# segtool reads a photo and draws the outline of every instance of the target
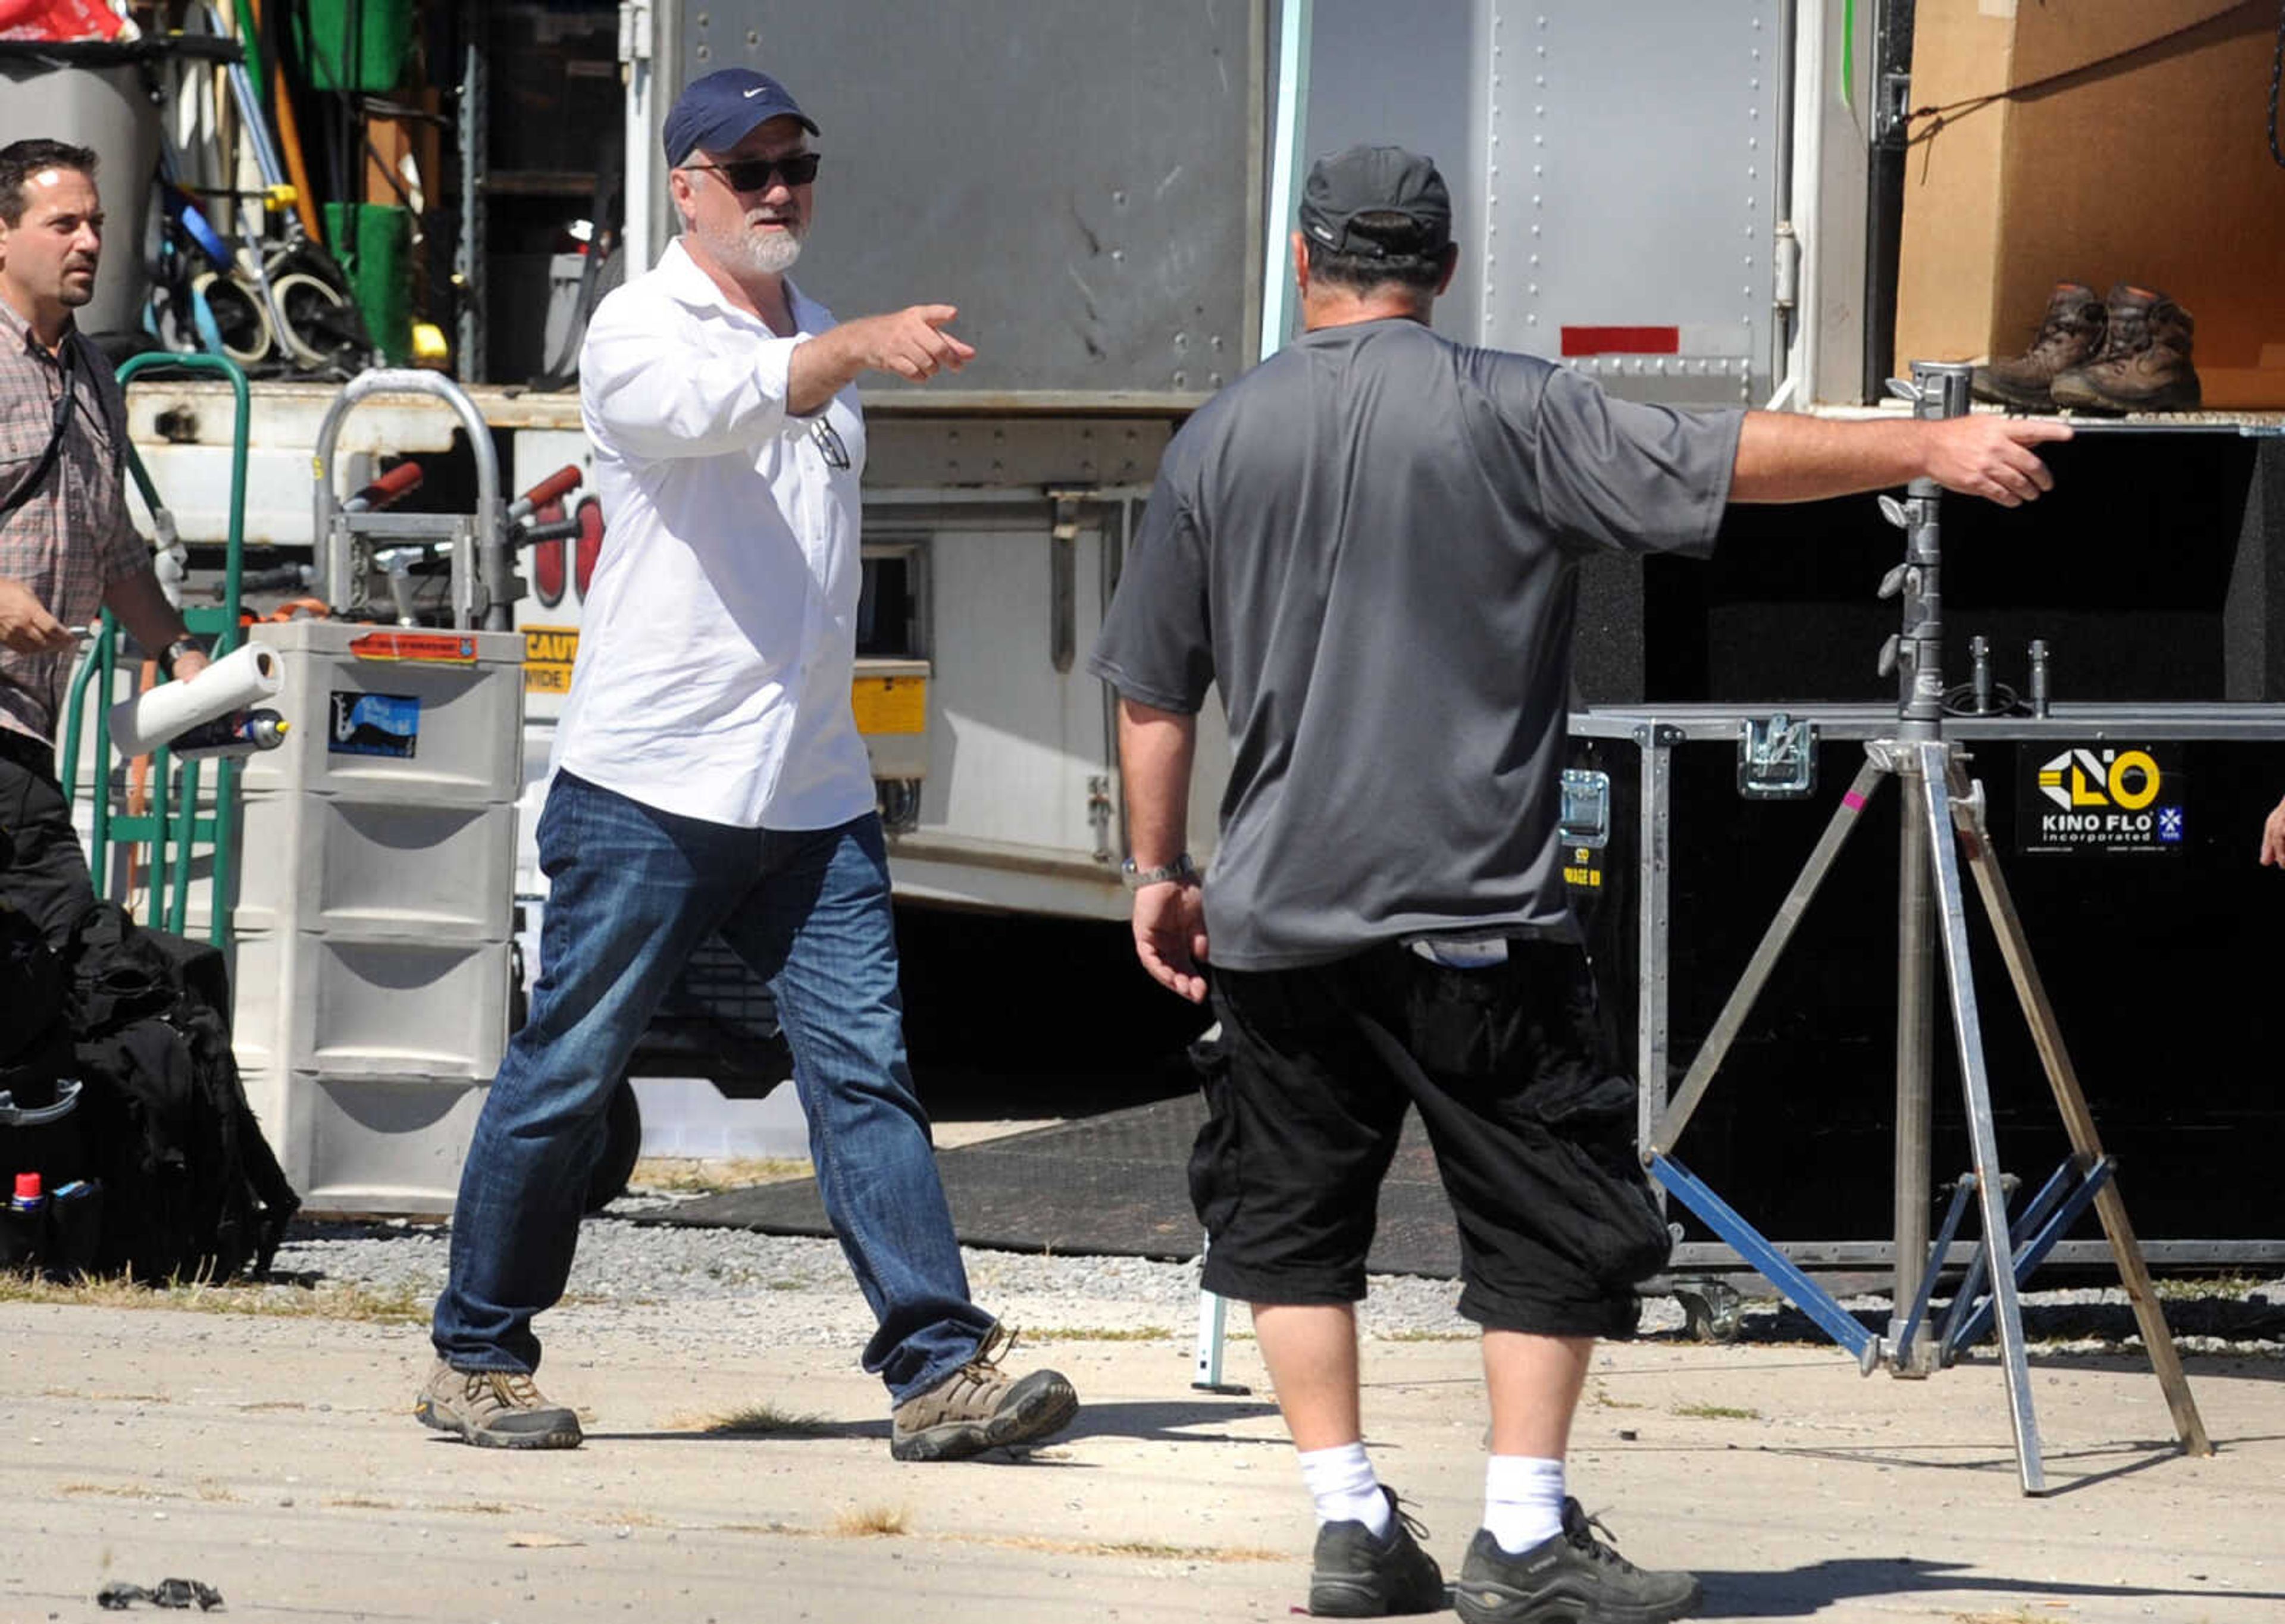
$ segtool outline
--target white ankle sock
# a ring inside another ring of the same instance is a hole
[[[1386,1533],[1391,1523],[1390,1511],[1362,1441],[1297,1455],[1305,1483],[1314,1498],[1319,1524],[1343,1521],[1361,1521],[1376,1537]]]
[[[1488,1458],[1486,1479],[1486,1508],[1483,1525],[1505,1553],[1519,1554],[1561,1532],[1565,1482],[1564,1463],[1559,1460],[1496,1455]]]

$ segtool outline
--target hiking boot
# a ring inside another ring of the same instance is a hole
[[[1970,388],[1977,398],[2030,411],[2048,411],[2055,406],[2049,388],[2058,374],[2092,361],[2100,353],[2107,328],[2107,307],[2089,286],[2061,281],[2053,288],[2048,307],[2028,350],[2020,357],[1995,361],[1975,369]]]
[[[1455,1610],[1467,1624],[1656,1624],[1690,1615],[1700,1604],[1702,1591],[1696,1577],[1682,1572],[1649,1572],[1635,1567],[1590,1531],[1603,1526],[1585,1515],[1576,1500],[1566,1497],[1562,1532],[1518,1555],[1506,1554],[1488,1530],[1479,1530],[1468,1550],[1454,1595]]]
[[[514,1448],[572,1448],[582,1443],[582,1431],[572,1409],[551,1404],[538,1390],[529,1374],[504,1371],[459,1371],[438,1359],[416,1400],[415,1417],[432,1428],[459,1434],[462,1441],[482,1447]]]
[[[2106,339],[2100,353],[2091,361],[2056,376],[2050,391],[2056,405],[2111,412],[2195,411],[2202,405],[2202,388],[2192,362],[2194,318],[2165,294],[2121,283],[2112,288],[2108,299]]]
[[[1402,1508],[1394,1492],[1382,1485],[1391,1515],[1390,1526],[1378,1537],[1360,1520],[1331,1521],[1321,1527],[1316,1539],[1307,1611],[1313,1616],[1362,1618],[1435,1612],[1445,1608],[1449,1597],[1441,1568],[1418,1543],[1427,1531]]]
[[[993,1448],[1017,1447],[1042,1441],[1069,1424],[1079,1409],[1079,1400],[1069,1381],[1058,1372],[1042,1369],[1014,1380],[1000,1369],[1000,1361],[1014,1345],[1014,1334],[995,1323],[968,1363],[935,1386],[897,1405],[892,1416],[891,1455],[900,1461],[963,1460]]]

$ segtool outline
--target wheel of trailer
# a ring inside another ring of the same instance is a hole
[[[612,1095],[605,1118],[605,1139],[601,1152],[588,1179],[584,1212],[596,1213],[625,1192],[640,1149],[642,1132],[639,1101],[629,1079],[622,1078]]]

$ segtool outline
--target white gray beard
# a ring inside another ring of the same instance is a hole
[[[789,270],[799,258],[803,240],[792,229],[758,234],[749,223],[742,223],[734,235],[718,236],[710,231],[706,235],[709,245],[726,263],[758,274],[774,276]]]

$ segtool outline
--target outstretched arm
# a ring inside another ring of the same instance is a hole
[[[945,328],[958,312],[953,305],[930,304],[844,322],[795,349],[789,364],[788,408],[797,416],[817,412],[863,371],[886,372],[913,381],[923,381],[943,370],[959,370],[977,351]]]
[[[2053,488],[2053,476],[2034,449],[2040,443],[2069,440],[2073,430],[2059,421],[1978,414],[1937,420],[1844,421],[1784,412],[1748,412],[1740,432],[1729,498],[1734,502],[1773,503],[1812,500],[1896,486],[1926,476],[1948,489],[2014,507]]]

